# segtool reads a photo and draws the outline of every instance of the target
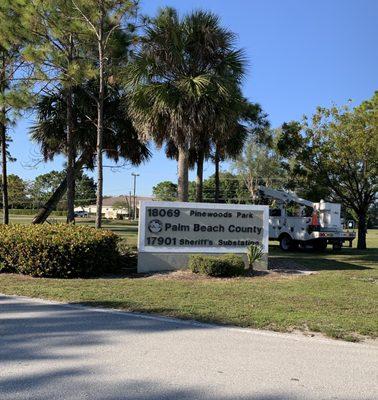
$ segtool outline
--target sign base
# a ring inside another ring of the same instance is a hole
[[[138,257],[137,273],[142,273],[164,271],[170,271],[182,269],[187,269],[190,255],[198,254],[200,253],[165,253],[159,252],[155,253],[149,252],[139,252]],[[261,260],[255,263],[254,270],[260,271],[264,271],[268,270],[268,255],[264,254]],[[244,253],[233,253],[243,257],[243,259],[247,268],[247,255]],[[213,253],[207,253],[203,255],[209,256],[213,255],[218,257],[225,254]]]

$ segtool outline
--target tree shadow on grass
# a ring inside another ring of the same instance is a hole
[[[292,264],[292,269],[300,269],[312,271],[331,270],[369,270],[374,268],[374,264],[370,266],[370,263],[378,262],[378,249],[373,248],[365,250],[360,250],[353,248],[344,248],[340,251],[336,252],[329,248],[323,251],[315,251],[311,249],[298,249],[297,251],[284,253],[276,246],[270,246],[270,260],[273,260],[275,264],[282,264],[286,268],[290,269],[290,264]]]
[[[354,249],[348,249],[342,250],[342,254],[349,257],[349,258],[352,262],[354,260],[364,262],[364,261],[371,262],[375,262],[378,266],[378,249],[373,248],[375,249],[360,250]]]
[[[311,259],[303,257],[299,259],[297,255],[292,257],[274,257],[275,264],[275,270],[283,269],[290,270],[318,271],[347,270],[369,270],[373,268],[358,264],[330,259],[324,258],[317,258]],[[290,262],[291,258],[293,261],[292,265]]]

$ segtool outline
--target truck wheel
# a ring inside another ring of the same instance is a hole
[[[316,240],[314,243],[314,249],[317,250],[324,251],[327,247],[327,240]]]
[[[285,234],[281,236],[280,241],[280,247],[282,251],[288,251],[292,249],[293,247],[293,241],[291,237],[287,234]]]
[[[333,249],[334,251],[338,251],[341,250],[342,246],[342,242],[340,241],[336,242],[334,242],[333,245]]]

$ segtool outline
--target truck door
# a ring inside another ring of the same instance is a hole
[[[278,237],[280,233],[280,229],[282,226],[282,210],[279,208],[269,208],[269,237],[272,238],[278,238]]]

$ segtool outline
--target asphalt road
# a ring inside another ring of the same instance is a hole
[[[95,309],[0,295],[0,400],[15,400],[93,399],[110,400],[122,399],[141,400],[164,399],[211,399],[224,400],[239,399],[262,400],[295,399],[348,399],[358,400],[378,398],[378,347],[373,344],[355,344],[325,339],[222,327],[133,314]]]

